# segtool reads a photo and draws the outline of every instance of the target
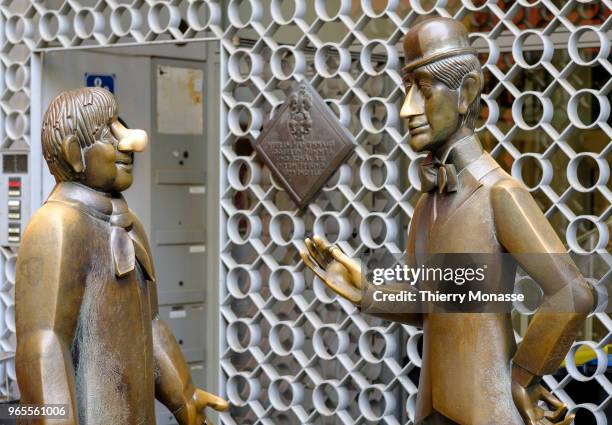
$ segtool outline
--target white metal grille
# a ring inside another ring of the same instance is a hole
[[[601,260],[609,256],[609,226],[612,197],[610,177],[611,128],[609,94],[612,86],[610,58],[611,2],[539,0],[500,1],[450,0],[296,0],[166,1],[56,0],[28,2],[1,0],[0,142],[3,149],[27,149],[30,144],[30,72],[33,50],[185,40],[214,36],[222,41],[221,232],[221,318],[224,330],[220,354],[225,391],[235,407],[221,418],[224,424],[270,423],[409,423],[414,410],[420,332],[413,328],[367,318],[349,304],[329,294],[305,269],[298,256],[305,235],[325,233],[348,253],[357,256],[374,247],[401,251],[420,185],[415,170],[419,156],[411,150],[398,111],[404,94],[399,71],[402,64],[398,43],[419,16],[433,14],[455,17],[470,25],[475,45],[480,47],[487,81],[484,97],[485,111],[479,133],[486,147],[515,177],[523,179],[574,252],[593,251]],[[360,145],[313,204],[300,213],[248,148],[248,139],[255,138],[275,107],[285,99],[292,81],[305,77],[322,94]],[[593,376],[583,375],[568,355],[569,375],[545,378],[555,393],[572,407],[606,425],[604,409],[612,403],[612,386],[604,374],[604,347],[612,342],[612,322],[606,313],[596,313],[584,343],[597,353],[599,364]],[[11,317],[14,252],[2,249],[0,297],[3,312],[0,343],[5,352],[14,351],[14,327]],[[601,398],[589,403],[571,400],[566,389],[577,380],[600,387]],[[584,180],[583,169],[591,163],[596,177]],[[14,368],[11,363],[1,369],[14,380]]]

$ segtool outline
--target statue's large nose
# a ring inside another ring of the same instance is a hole
[[[147,134],[144,130],[134,129],[129,129],[124,126],[118,121],[116,119],[111,125],[112,130],[119,141],[117,149],[123,152],[140,152],[144,150],[148,143],[148,138]]]
[[[414,83],[409,89],[402,107],[400,113],[400,118],[408,118],[412,116],[424,114],[424,100],[420,90],[419,90]]]

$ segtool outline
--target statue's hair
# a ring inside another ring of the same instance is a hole
[[[117,103],[115,97],[108,90],[101,88],[81,88],[61,93],[51,101],[43,117],[41,137],[43,154],[51,172],[57,181],[72,181],[78,179],[78,176],[64,158],[62,151],[62,142],[68,137],[73,135],[77,138],[82,152],[95,143],[100,131],[117,113]]]
[[[477,56],[470,54],[465,54],[441,59],[430,63],[423,66],[432,76],[450,88],[455,90],[459,89],[464,77],[469,73],[475,71],[480,74],[481,84],[482,86],[483,76],[481,66]],[[480,91],[479,94],[469,108],[461,124],[472,129],[475,128],[480,108]]]

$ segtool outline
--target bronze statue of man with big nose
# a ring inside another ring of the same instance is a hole
[[[419,424],[516,425],[570,424],[574,417],[560,401],[540,384],[542,376],[557,371],[594,302],[586,282],[567,253],[563,244],[525,187],[506,173],[482,147],[474,131],[483,83],[483,74],[475,51],[470,47],[466,29],[460,22],[447,18],[434,18],[423,21],[409,30],[404,39],[406,97],[400,115],[407,120],[411,146],[415,151],[428,153],[420,167],[421,195],[411,220],[406,251],[409,266],[423,264],[423,257],[430,254],[455,253],[512,254],[518,264],[541,286],[546,298],[561,291],[569,291],[574,307],[570,310],[561,312],[543,305],[534,316],[520,345],[516,346],[510,313],[370,313],[386,319],[423,328],[423,361],[420,377],[415,421]],[[374,285],[363,281],[360,263],[348,257],[338,248],[317,235],[305,241],[308,252],[301,252],[303,262],[333,291],[366,311]],[[389,292],[398,290],[393,284],[374,288]],[[538,403],[542,401],[549,406],[545,409]]]
[[[43,154],[57,183],[45,203],[30,220],[19,248],[16,281],[16,314],[17,336],[16,369],[22,404],[31,405],[60,404],[69,406],[69,417],[65,419],[39,418],[26,420],[26,424],[87,425],[155,425],[155,397],[168,407],[181,425],[202,425],[205,420],[205,407],[223,411],[229,407],[226,401],[194,386],[188,366],[170,329],[158,316],[158,302],[152,256],[143,226],[129,208],[121,193],[131,186],[134,154],[145,149],[148,143],[146,131],[125,128],[118,118],[118,106],[114,96],[103,88],[82,88],[61,93],[51,102],[43,118],[42,135]]]

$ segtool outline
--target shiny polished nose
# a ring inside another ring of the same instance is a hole
[[[111,125],[111,128],[115,136],[119,141],[117,149],[123,152],[140,152],[144,150],[148,143],[148,138],[147,134],[144,130],[134,129],[129,129],[125,127],[118,121],[114,121]]]
[[[425,113],[424,108],[424,100],[420,90],[413,84],[408,91],[400,112],[400,118],[408,118],[417,115],[421,115]]]

